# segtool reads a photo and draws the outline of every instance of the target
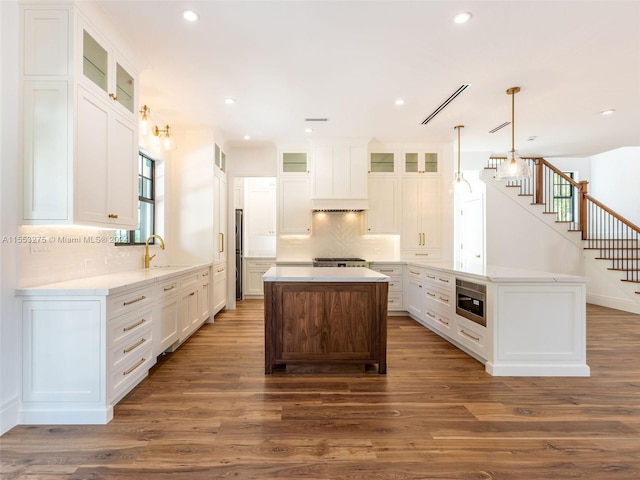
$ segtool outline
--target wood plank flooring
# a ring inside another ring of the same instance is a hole
[[[18,426],[0,438],[2,479],[52,480],[105,479],[123,480],[298,479],[490,479],[494,480],[579,479],[640,479],[640,315],[588,305],[588,361],[593,376],[586,378],[521,378],[488,376],[482,365],[407,317],[390,317],[388,331],[388,375],[339,368],[322,373],[288,372],[265,376],[262,301],[243,301],[235,311],[222,312],[176,352],[162,357],[145,381],[116,406],[114,421],[105,426]]]

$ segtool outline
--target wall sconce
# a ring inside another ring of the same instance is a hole
[[[159,129],[158,126],[155,126],[153,131],[153,135],[156,137],[161,138],[159,137],[164,137],[164,146],[165,150],[170,150],[171,146],[171,140],[169,130],[170,132],[170,126],[166,125],[163,129]]]
[[[150,109],[147,105],[143,105],[143,106],[139,113],[140,113],[141,116],[140,125],[141,134],[146,135],[148,131],[148,118],[150,113]]]

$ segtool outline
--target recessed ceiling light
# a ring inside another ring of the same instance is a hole
[[[454,22],[457,24],[461,24],[466,23],[472,18],[472,14],[468,12],[464,12],[459,14],[454,17]]]
[[[615,111],[615,109],[609,109],[607,110],[602,111],[599,113],[604,116],[613,114]]]
[[[313,129],[309,128],[305,128],[305,132],[308,133],[312,133],[313,131]]]
[[[237,103],[235,102],[237,101],[233,98],[229,97],[225,99],[225,103],[229,105]]]
[[[250,140],[251,138],[251,136],[249,135],[244,135],[244,140]]]
[[[183,13],[183,18],[188,21],[191,22],[196,22],[199,18],[199,16],[195,11],[191,10],[185,10]]]
[[[395,100],[394,104],[397,106],[399,106],[404,105],[405,101],[403,100],[405,99],[399,98]]]

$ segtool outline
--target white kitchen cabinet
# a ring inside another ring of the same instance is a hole
[[[400,184],[398,178],[390,177],[376,176],[370,175],[368,180],[369,184],[369,208],[366,212],[366,234],[398,234],[400,231]]]
[[[249,259],[245,261],[245,277],[243,298],[247,299],[252,298],[263,298],[264,292],[262,277],[269,268],[276,265],[275,260],[253,260]]]
[[[213,266],[213,279],[212,308],[211,314],[212,316],[218,313],[226,306],[227,294],[227,263],[220,263]]]
[[[420,148],[420,149],[405,148],[402,152],[402,174],[407,174],[411,175],[416,174],[420,175],[425,174],[435,174],[439,173],[439,163],[438,159],[439,155],[437,151],[431,151]]]
[[[312,221],[310,179],[308,175],[298,175],[294,176],[279,177],[278,205],[278,218],[279,234],[284,235],[309,235],[311,232]]]
[[[156,328],[158,341],[155,351],[156,356],[167,350],[174,344],[179,341],[179,291],[178,278],[175,277],[156,286],[155,297],[157,304],[158,312]]]
[[[211,293],[212,289],[211,278],[211,269],[207,269],[199,272],[199,286],[198,305],[199,319],[200,323],[204,322],[212,317],[211,312],[211,302],[212,298]]]
[[[331,201],[348,199],[352,201],[353,208],[366,208],[368,196],[367,167],[367,154],[366,147],[362,145],[349,145],[319,144],[314,147],[313,190],[312,198],[314,207],[331,209]]]
[[[220,170],[216,169],[214,176],[214,187],[213,191],[214,199],[214,233],[214,264],[226,262],[227,236],[227,189],[226,174]]]
[[[417,320],[423,324],[424,312],[426,305],[426,298],[423,277],[423,269],[413,266],[408,266],[406,272],[406,301],[407,311]]]
[[[402,220],[401,239],[403,256],[407,258],[421,258],[426,259],[437,258],[441,257],[442,239],[442,227],[440,189],[441,178],[437,176],[417,176],[413,177],[403,177],[402,182]]]
[[[90,29],[81,10],[75,5],[50,7],[22,4],[21,8],[23,25],[22,47],[24,68],[22,72],[23,100],[24,199],[23,224],[77,224],[130,230],[137,227],[137,74],[128,62],[116,57],[116,49],[103,41],[97,31]]]
[[[396,163],[396,156],[394,151],[387,151],[385,152],[370,152],[369,157],[368,172],[370,176],[375,175],[381,175],[388,176],[391,174],[396,174],[398,170]]]
[[[199,300],[200,293],[199,274],[196,272],[180,278],[179,324],[179,340],[181,344],[185,340],[196,330],[200,323]]]
[[[400,263],[396,264],[379,263],[373,262],[369,265],[371,269],[390,277],[388,285],[388,312],[395,312],[404,311],[404,297],[403,293],[404,281],[404,265]]]
[[[277,210],[276,181],[274,177],[249,177],[244,179],[244,232],[243,253],[247,256],[276,256],[276,216]]]

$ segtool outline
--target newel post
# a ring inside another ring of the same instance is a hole
[[[543,183],[544,179],[543,174],[543,161],[540,157],[534,160],[535,166],[535,195],[534,204],[543,204],[544,202],[543,193],[544,195],[544,187]]]
[[[586,196],[588,192],[588,181],[579,181],[580,186],[579,189],[580,194],[579,199],[580,204],[579,207],[580,223],[580,227],[582,234],[582,240],[587,240],[588,223],[587,206],[587,201]]]

